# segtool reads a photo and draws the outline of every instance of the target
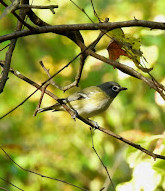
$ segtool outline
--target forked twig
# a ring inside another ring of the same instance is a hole
[[[34,112],[33,116],[36,116],[41,105],[44,95],[45,91],[49,84],[50,83],[48,83],[44,85],[42,91],[41,90],[41,95],[38,103]]]
[[[51,78],[51,76],[49,72],[49,69],[47,69],[42,61],[39,62],[41,66],[46,73],[49,79],[50,78]],[[49,81],[50,84],[56,87],[56,83],[52,80],[54,79],[51,79]]]

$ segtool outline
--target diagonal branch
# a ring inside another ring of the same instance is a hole
[[[158,158],[161,159],[165,160],[165,156],[157,154],[154,153],[142,147],[140,146],[142,145],[136,144],[124,138],[119,135],[116,134],[109,130],[105,129],[101,127],[97,128],[99,127],[95,125],[88,120],[78,115],[77,118],[82,121],[86,124],[93,128],[102,132],[119,140],[139,150],[140,150],[150,156],[155,160]]]
[[[25,26],[30,30],[34,30],[34,28],[30,25],[25,22],[20,16],[13,11],[11,12],[23,25],[24,23],[24,27]],[[9,7],[8,6],[5,2],[2,1],[4,0],[0,0],[1,4],[5,6],[5,7]]]
[[[94,144],[93,135],[92,128],[90,128],[91,134],[92,143],[92,147],[94,151],[99,159],[107,174],[110,182],[114,191],[115,191],[115,187],[113,183],[112,179],[108,171],[108,169],[105,165],[98,153],[96,149]]]
[[[8,184],[9,184],[18,189],[22,191],[24,191],[24,190],[18,187],[12,183],[7,180],[3,179],[5,178],[0,177],[0,179],[7,183]],[[1,190],[1,186],[0,188]],[[6,191],[8,191],[7,189]],[[5,190],[5,189],[4,188],[4,190]]]
[[[156,84],[154,80],[153,82],[153,79],[148,78],[144,76],[143,75],[132,68],[130,67],[115,61],[115,62],[106,58],[106,57],[99,55],[91,50],[87,50],[88,53],[92,56],[106,63],[111,65],[116,68],[127,74],[142,80],[143,81],[151,88],[152,88],[157,91],[164,100],[165,100],[165,94],[164,89],[165,87],[161,84],[159,84],[156,80]]]
[[[43,178],[45,178],[61,182],[72,186],[79,189],[85,191],[89,191],[87,189],[83,188],[80,187],[68,182],[67,181],[55,178],[44,175],[37,172],[35,172],[31,170],[26,169],[21,166],[13,160],[9,154],[1,147],[3,146],[0,146],[0,149],[4,152],[8,159],[14,163],[17,167],[24,171],[37,175]],[[21,188],[20,190],[22,190]]]
[[[9,47],[9,48],[6,54],[5,60],[5,64],[3,69],[2,74],[0,81],[0,93],[2,93],[8,78],[8,75],[10,67],[12,57],[15,47],[17,40],[18,39],[12,39],[10,44]],[[16,31],[20,31],[22,28],[23,24],[18,20],[16,28]],[[26,11],[25,10],[21,10],[20,13],[20,17],[23,21],[26,15]],[[26,1],[28,0],[24,0],[22,1]]]
[[[116,134],[109,130],[105,129],[101,127],[98,128],[93,124],[89,121],[78,115],[77,118],[83,122],[91,127],[96,129],[102,132],[119,140],[126,143],[126,144],[130,145],[135,148],[140,150],[150,156],[154,158],[154,159],[158,158],[160,159],[164,159],[165,161],[165,156],[159,155],[151,152],[146,149],[145,149],[139,145],[136,144]],[[18,77],[23,80],[37,88],[33,94],[38,90],[44,90],[43,87],[34,82],[21,74],[17,71],[12,69],[10,69],[10,73],[11,72]],[[51,92],[50,92],[47,90],[45,90],[46,95],[47,94],[54,99],[58,101],[57,96],[56,96]],[[30,95],[23,103],[21,102],[17,108],[21,105],[33,95]],[[8,115],[9,113],[8,113],[1,117],[0,118],[1,119]],[[14,109],[10,111],[10,113],[15,110],[15,107]],[[2,66],[2,62],[0,65]]]

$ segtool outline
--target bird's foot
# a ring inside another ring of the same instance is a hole
[[[87,120],[95,126],[92,128],[96,129],[99,129],[100,128],[97,122],[94,121],[90,119]]]
[[[78,117],[78,112],[76,110],[72,109],[71,109],[73,113],[71,116],[76,122],[76,118]]]

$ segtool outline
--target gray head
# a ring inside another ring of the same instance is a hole
[[[120,91],[127,90],[127,88],[123,87],[121,87],[118,83],[111,81],[110,82],[106,82],[100,85],[97,86],[107,93],[107,96],[108,94],[111,98],[115,98],[118,94]]]

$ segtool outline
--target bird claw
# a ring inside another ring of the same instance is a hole
[[[74,120],[76,121],[76,119],[78,116],[78,112],[76,110],[72,109],[71,109],[73,113],[72,115],[71,115]]]
[[[92,123],[94,126],[93,128],[95,129],[99,129],[100,127],[97,122],[94,121],[90,119],[87,120]]]

